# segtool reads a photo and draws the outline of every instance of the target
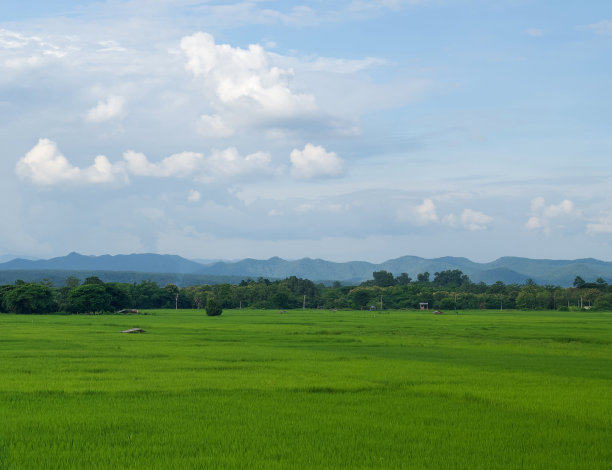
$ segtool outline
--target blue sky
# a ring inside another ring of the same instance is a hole
[[[267,258],[273,256],[379,261],[408,254],[426,257],[463,256],[482,262],[502,256],[567,259],[591,257],[612,261],[611,132],[612,13],[608,2],[443,0],[244,1],[146,0],[15,2],[0,12],[0,180],[1,214],[0,255],[51,257],[77,251],[87,254],[157,252],[202,259]]]

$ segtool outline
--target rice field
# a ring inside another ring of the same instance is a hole
[[[200,310],[156,310],[144,315],[114,316],[0,315],[0,469],[278,469],[305,468],[396,469],[491,469],[500,468],[611,469],[612,461],[612,313],[472,311],[442,315],[401,311],[380,312],[303,310],[287,311],[227,310],[219,317],[208,317]],[[143,327],[145,334],[121,334],[122,329]]]

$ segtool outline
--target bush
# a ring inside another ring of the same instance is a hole
[[[3,303],[5,309],[9,312],[21,314],[33,314],[50,313],[56,310],[56,305],[53,299],[53,292],[49,287],[37,284],[25,284],[25,283],[8,290],[4,295]]]
[[[213,298],[208,298],[206,305],[206,315],[211,316],[218,316],[222,314],[222,308],[220,304]]]

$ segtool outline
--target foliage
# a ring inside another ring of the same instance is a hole
[[[301,308],[305,302],[307,308],[360,309],[379,304],[382,296],[384,308],[418,309],[420,303],[428,303],[432,309],[495,309],[556,310],[561,307],[574,308],[591,307],[604,308],[605,303],[596,299],[612,292],[612,287],[602,279],[594,282],[577,283],[583,287],[562,288],[551,285],[540,286],[531,279],[522,285],[497,282],[491,285],[473,282],[459,270],[448,270],[435,273],[433,281],[429,281],[429,273],[419,274],[415,283],[405,272],[396,277],[386,271],[373,272],[373,279],[356,286],[343,286],[338,284],[329,287],[293,276],[283,280],[245,279],[238,284],[195,285],[181,288],[171,282],[163,287],[153,281],[134,283],[103,282],[95,276],[89,277],[82,286],[71,277],[60,287],[41,286],[51,291],[55,310],[77,313],[97,311],[115,311],[125,308],[149,309],[154,308],[205,308],[208,298],[214,298],[223,309],[252,307],[257,308],[284,309]],[[0,311],[8,311],[4,299],[14,288],[32,285],[21,281],[13,285],[0,286]],[[41,305],[33,299],[25,310],[36,308],[37,313],[49,312],[49,304]],[[21,303],[25,305],[36,290],[23,287]],[[12,304],[10,312],[20,309]]]
[[[42,313],[49,313],[56,310],[56,305],[53,299],[53,292],[51,288],[47,286],[36,284],[20,284],[11,289],[4,289],[2,301],[4,309],[8,312],[23,314]]]
[[[73,289],[69,292],[66,310],[73,313],[83,313],[104,312],[111,311],[112,299],[105,286],[95,283],[84,284]]]
[[[220,304],[213,297],[209,297],[206,304],[206,315],[209,316],[218,316],[222,314],[222,308]]]

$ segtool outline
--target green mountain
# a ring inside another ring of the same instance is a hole
[[[163,275],[160,279],[185,279],[166,281],[184,285],[188,282],[201,283],[204,278],[218,284],[218,279],[227,279],[233,282],[248,278],[256,279],[260,277],[278,279],[295,276],[316,281],[338,281],[355,284],[372,278],[373,271],[387,270],[395,275],[405,272],[415,280],[418,273],[429,272],[432,280],[435,272],[458,269],[469,276],[472,281],[490,284],[498,281],[521,284],[530,278],[539,284],[550,284],[570,287],[577,275],[590,282],[600,277],[610,283],[612,279],[612,263],[590,258],[575,260],[544,260],[514,257],[503,257],[488,263],[476,263],[466,258],[446,257],[427,259],[414,256],[405,256],[376,264],[362,261],[338,262],[306,258],[290,261],[275,257],[265,260],[245,259],[234,262],[218,262],[210,264],[203,264],[174,255],[145,254],[88,256],[71,253],[66,256],[43,260],[14,259],[0,264],[0,281],[14,277],[16,271],[35,273],[43,278],[45,272],[77,272],[81,274],[101,272],[110,280],[111,272],[123,272],[123,278],[131,276],[143,280],[142,273],[146,273],[152,281],[155,274]]]

